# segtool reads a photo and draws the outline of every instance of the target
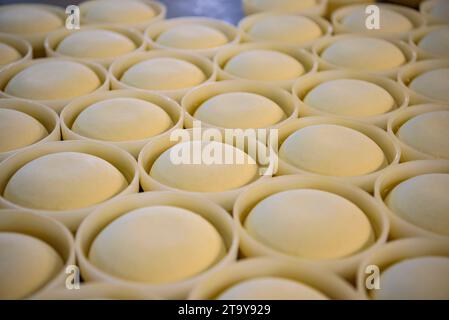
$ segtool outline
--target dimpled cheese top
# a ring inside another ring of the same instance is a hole
[[[337,66],[352,69],[364,71],[383,71],[395,68],[405,63],[406,59],[401,50],[393,44],[383,39],[367,38],[347,38],[345,39],[341,39],[333,43],[322,52],[321,57],[325,60]]]
[[[441,100],[449,104],[449,68],[445,68],[443,69],[437,69],[426,72],[419,75],[411,82],[409,86],[412,90],[429,98],[434,99]]]
[[[316,5],[317,1],[315,0],[300,0],[302,1],[294,0],[278,0],[274,1],[270,0],[249,0],[248,3],[256,7],[262,11],[270,11],[274,10],[279,11],[277,10],[283,11],[298,12],[307,9]]]
[[[0,43],[0,66],[8,64],[18,60],[22,57],[20,53],[13,47],[4,43]]]
[[[235,76],[251,80],[271,81],[286,80],[292,80],[302,75],[305,71],[301,63],[294,58],[284,53],[271,50],[250,50],[238,54],[230,59],[226,64],[224,68],[225,71]]]
[[[112,275],[127,280],[158,284],[179,281],[192,277],[208,269],[216,263],[225,255],[226,249],[222,238],[212,224],[198,214],[182,208],[167,206],[154,206],[136,209],[121,216],[105,227],[94,240],[89,251],[89,259],[95,266]]]
[[[298,130],[289,136],[282,144],[279,153],[280,158],[294,166],[306,171],[331,176],[356,176],[368,174],[377,171],[386,165],[386,159],[382,150],[372,139],[358,131],[343,126],[328,124],[321,124],[306,127]]]
[[[89,5],[84,17],[91,22],[106,23],[134,23],[148,20],[155,16],[154,10],[148,5],[140,1],[129,0],[125,1],[121,0],[97,0]]]
[[[23,35],[27,35],[35,33],[45,33],[54,30],[63,26],[63,22],[57,15],[50,11],[40,7],[31,5],[12,5],[10,6],[6,5],[4,6],[0,6],[0,32],[2,32]]]
[[[233,92],[220,94],[209,99],[201,104],[194,114],[195,118],[210,124],[224,128],[239,128],[243,129],[252,128],[262,128],[271,126],[281,121],[285,118],[285,114],[281,108],[273,101],[261,95],[244,92]]]
[[[172,90],[188,88],[200,84],[206,80],[206,76],[200,68],[193,64],[183,60],[172,58],[155,58],[149,60],[143,61],[132,66],[125,72],[121,78],[122,82],[137,88],[151,90]]]
[[[446,0],[440,0],[435,3],[435,5],[431,8],[430,13],[431,15],[436,18],[441,22],[449,23],[449,2]]]
[[[383,88],[373,83],[367,81],[354,79],[337,79],[324,82],[312,89],[304,98],[304,102],[311,107],[333,114],[345,116],[350,116],[365,117],[382,114],[388,112],[395,106],[395,102],[390,93]]]
[[[449,236],[449,199],[448,195],[449,187],[449,174],[437,173],[420,175],[406,180],[395,186],[385,199],[387,206],[397,215],[407,221],[423,229],[442,235]]]
[[[392,33],[399,33],[408,31],[413,29],[413,25],[409,19],[400,13],[396,12],[396,11],[380,7],[380,29],[375,29],[367,30],[366,23],[367,15],[365,12],[366,6],[365,6],[351,10],[351,12],[342,19],[342,24],[347,28],[353,32],[369,32]]]
[[[69,99],[90,93],[95,90],[101,85],[100,80],[94,71],[82,64],[77,62],[63,60],[59,61],[52,60],[36,63],[27,67],[15,75],[7,84],[5,90],[6,93],[16,97],[37,100],[48,100]]]
[[[56,251],[46,243],[37,238],[23,234],[12,232],[0,232],[0,295],[0,299],[20,299],[25,298],[40,289],[50,281],[63,267],[63,261]]]
[[[244,223],[247,232],[259,241],[270,247],[283,253],[308,259],[335,259],[355,254],[373,242],[374,234],[368,218],[356,205],[344,198],[335,194],[319,190],[303,189],[285,191],[269,196],[260,202],[251,210]]]
[[[57,52],[64,55],[82,58],[103,58],[116,57],[130,52],[136,49],[135,43],[125,36],[120,33],[108,30],[83,30],[70,34],[60,42],[57,48]]]
[[[307,17],[290,15],[284,15],[278,16],[267,17],[258,21],[249,29],[248,34],[254,39],[260,41],[277,41],[292,44],[300,44],[317,38],[321,36],[322,32],[319,26],[311,19]]]
[[[42,139],[48,135],[48,132],[42,124],[34,118],[25,113],[10,109],[0,109],[0,153],[15,150],[30,145]]]
[[[381,285],[379,290],[372,290],[372,298],[382,300],[395,300],[399,299],[410,300],[417,300],[427,299],[434,300],[438,299],[449,300],[449,258],[440,256],[424,256],[422,257],[410,258],[394,264],[381,273]]]
[[[75,120],[72,127],[73,131],[83,136],[95,139],[107,141],[128,141],[145,139],[161,133],[169,129],[174,124],[169,116],[163,109],[152,103],[143,100],[132,98],[115,98],[98,102],[90,106],[82,111]]]
[[[33,160],[26,164],[13,174],[5,188],[3,197],[15,204],[28,208],[46,210],[68,210],[88,207],[102,202],[114,196],[127,187],[127,181],[120,171],[103,159],[89,154],[74,152],[61,152],[46,155]]]
[[[436,111],[418,115],[410,119],[399,128],[397,135],[400,140],[419,151],[435,156],[435,157],[449,159],[449,111]]]
[[[170,28],[160,34],[157,39],[156,42],[162,45],[173,48],[184,49],[204,49],[218,47],[228,43],[228,39],[224,33],[212,27],[198,24],[185,24]]]
[[[231,190],[241,187],[253,181],[258,176],[258,166],[252,158],[241,150],[230,145],[214,141],[210,142],[193,141],[189,141],[175,145],[161,154],[154,163],[150,171],[150,175],[159,182],[170,187],[187,191],[200,192],[219,192]],[[233,164],[227,164],[225,160],[232,156],[236,159],[242,159],[241,163],[235,160]],[[196,160],[195,155],[201,155],[200,164]],[[177,163],[178,159],[181,163]]]
[[[421,39],[418,44],[419,47],[429,53],[443,57],[449,58],[449,27],[442,28],[436,29],[430,32]]]
[[[218,299],[221,300],[327,300],[327,297],[317,290],[309,286],[293,280],[277,277],[259,277],[240,282],[227,289],[219,295]]]

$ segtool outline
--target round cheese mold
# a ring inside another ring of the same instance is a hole
[[[353,276],[360,260],[375,248],[385,242],[388,232],[388,221],[384,212],[374,198],[357,187],[328,178],[299,175],[291,175],[266,179],[250,187],[241,194],[235,203],[233,213],[240,239],[240,249],[244,257],[260,256],[285,257],[298,263],[306,263],[311,266],[325,267],[349,279]]]
[[[77,97],[98,91],[105,91],[109,89],[109,79],[106,71],[102,66],[93,63],[59,58],[45,58],[34,60],[26,61],[12,65],[0,71],[0,96],[12,98],[19,98],[39,102],[50,107],[59,113],[65,105],[73,99]]]
[[[317,68],[317,64],[311,55],[303,49],[290,45],[266,43],[250,43],[246,44],[235,45],[221,49],[214,58],[214,62],[218,69],[218,80],[250,80],[259,83],[283,88],[290,91],[293,84],[298,77],[315,72]]]
[[[303,300],[344,299],[349,300],[361,298],[353,288],[342,279],[332,273],[326,272],[319,268],[312,268],[305,264],[278,258],[259,257],[241,260],[207,277],[195,286],[189,296],[192,300],[215,299],[254,300]]]
[[[224,71],[240,78],[251,80],[274,81],[283,81],[297,78],[304,73],[304,67],[296,60],[292,57],[280,52],[269,50],[249,50],[238,54],[229,60],[224,67]],[[261,69],[264,65],[267,69]]]
[[[242,0],[243,8],[245,15],[248,15],[261,12],[272,11],[281,12],[296,13],[304,13],[318,16],[322,16],[326,13],[327,0],[305,0],[301,1],[291,0],[280,0],[276,1],[264,0]]]
[[[150,48],[155,49],[170,49],[187,53],[197,53],[212,58],[218,49],[231,43],[238,43],[240,40],[240,34],[234,26],[223,21],[209,18],[195,17],[188,17],[186,18],[177,18],[160,21],[149,26],[145,31],[144,36]]]
[[[191,141],[183,142],[168,149],[158,156],[152,165],[149,174],[152,178],[165,185],[172,188],[193,192],[223,192],[239,188],[250,183],[257,178],[258,171],[258,167],[254,160],[242,150],[228,144],[213,141],[209,142],[201,141]],[[202,153],[210,149],[213,150],[222,150],[223,154],[222,164],[214,164],[205,163],[196,165],[188,163],[186,164],[176,164],[172,159],[174,153],[186,154],[191,150],[194,152],[198,151]],[[227,154],[235,154],[236,157],[243,157],[243,165],[234,164],[229,166],[224,163],[224,156]]]
[[[420,10],[421,14],[425,17],[429,24],[447,24],[449,21],[449,4],[444,0],[428,0],[420,3]]]
[[[446,194],[449,180],[449,160],[422,160],[403,163],[399,165],[392,167],[381,175],[376,182],[375,187],[375,197],[382,205],[389,216],[391,223],[391,238],[413,237],[420,236],[448,239],[449,233],[449,205]]]
[[[0,66],[3,66],[11,63],[20,59],[21,57],[20,53],[13,47],[3,43],[0,43]]]
[[[375,0],[328,0],[326,18],[331,18],[333,13],[339,9],[343,7],[348,6],[359,4],[364,4],[368,5],[371,3],[375,2]]]
[[[231,210],[236,197],[246,188],[256,182],[267,178],[271,172],[273,161],[270,153],[266,146],[255,138],[249,137],[245,139],[235,139],[231,143],[218,129],[208,129],[198,135],[198,128],[189,130],[179,131],[174,135],[157,137],[143,148],[138,159],[141,185],[144,191],[157,190],[165,190],[174,191],[188,195],[200,195],[217,203],[227,210]],[[208,138],[208,134],[213,134],[213,139]]]
[[[0,280],[2,284],[0,291],[0,298],[5,299],[29,299],[54,288],[63,286],[66,279],[65,268],[75,263],[74,242],[70,231],[61,224],[50,218],[40,215],[24,212],[20,210],[0,210],[0,257],[3,262],[0,267]]]
[[[447,240],[439,240],[424,238],[411,238],[393,241],[383,246],[378,248],[363,261],[359,267],[357,279],[357,290],[366,298],[385,300],[392,300],[405,299],[403,300],[428,299],[437,300],[442,299],[447,300],[449,297],[449,292],[447,284],[449,280],[449,253]],[[372,279],[367,279],[374,274],[366,271],[373,265],[377,266],[380,270],[380,277],[379,288],[367,289],[366,283],[373,284]]]
[[[217,95],[207,100],[195,111],[194,116],[196,119],[210,123],[216,126],[227,128],[234,126],[238,128],[261,128],[273,125],[281,121],[285,116],[283,110],[273,101],[263,96],[252,93],[242,92],[231,92]],[[259,113],[261,117],[252,121],[251,117]],[[235,118],[247,121],[241,123],[236,123]]]
[[[53,248],[41,240],[31,236],[12,232],[0,232],[0,256],[2,260],[8,262],[5,266],[0,269],[0,279],[2,283],[2,289],[0,292],[1,299],[16,299],[21,298],[33,293],[41,287],[57,274],[62,269],[63,263],[61,258]]]
[[[273,249],[287,255],[296,256],[307,259],[320,260],[336,259],[352,255],[371,245],[373,241],[373,231],[368,219],[360,209],[347,199],[329,192],[311,189],[299,189],[280,192],[269,196],[256,204],[246,217],[243,225],[249,235],[256,240]],[[332,226],[331,231],[328,226]]]
[[[41,57],[45,55],[43,44],[46,35],[50,32],[63,27],[66,17],[64,9],[56,6],[41,4],[34,4],[29,3],[23,4],[2,5],[0,8],[0,32],[15,35],[27,41],[32,45],[34,57]]]
[[[449,174],[439,173],[433,173],[431,174],[425,174],[413,177],[398,184],[389,192],[385,199],[385,204],[396,214],[403,219],[419,227],[434,233],[449,236],[449,198],[444,196],[444,190],[449,190]]]
[[[408,92],[410,96],[410,103],[413,104],[434,103],[439,104],[449,104],[449,62],[446,60],[425,60],[410,65],[401,70],[398,75],[398,81]]]
[[[10,208],[16,208],[49,216],[58,220],[74,231],[82,220],[86,216],[99,204],[108,201],[116,196],[139,191],[136,161],[130,154],[116,147],[98,143],[83,141],[65,141],[63,142],[50,142],[31,147],[17,153],[0,163],[0,206]]]
[[[136,288],[132,288],[126,285],[97,282],[82,283],[79,289],[75,290],[68,290],[65,288],[55,288],[33,296],[33,300],[147,300],[160,299],[157,296],[143,292],[143,290]]]
[[[415,10],[402,6],[390,4],[383,4],[377,5],[379,12],[380,29],[367,29],[366,24],[367,15],[365,11],[368,5],[364,4],[362,5],[355,5],[343,7],[332,14],[332,23],[336,34],[347,33],[352,33],[365,34],[393,39],[401,39],[406,40],[410,32],[415,29],[421,28],[425,23],[424,18]]]
[[[129,152],[136,158],[143,147],[156,136],[169,134],[174,130],[182,128],[183,119],[182,110],[177,103],[158,94],[135,90],[115,90],[111,91],[98,93],[75,99],[65,107],[61,114],[61,126],[63,138],[67,140],[87,140],[107,143],[115,145]]]
[[[215,272],[236,259],[238,246],[237,238],[230,215],[221,207],[203,198],[170,192],[152,192],[125,196],[99,208],[84,220],[78,231],[76,239],[76,251],[83,279],[90,281],[98,281],[126,285],[130,288],[139,288],[145,293],[171,299],[180,299],[185,298],[192,286],[209,273]]]
[[[320,70],[325,70],[343,68],[355,71],[360,71],[372,74],[387,76],[395,79],[399,70],[405,65],[416,61],[416,53],[411,50],[404,42],[373,37],[352,35],[339,35],[333,37],[325,38],[318,40],[312,48],[314,54],[319,63]]]
[[[412,49],[416,51],[419,59],[429,59],[440,58],[445,59],[449,58],[449,26],[439,25],[441,26],[435,26],[422,28],[413,32],[410,36],[409,42]]]
[[[80,18],[82,24],[102,24],[115,25],[130,28],[135,28],[142,31],[151,23],[164,19],[166,14],[166,7],[161,2],[146,0],[132,0],[125,3],[120,0],[91,0],[83,2],[80,6],[81,17]]]
[[[0,99],[0,162],[16,152],[32,145],[43,143],[50,141],[55,141],[60,140],[60,128],[59,117],[52,109],[40,104],[23,100],[13,99]]]
[[[199,24],[189,24],[185,25],[175,26],[164,31],[157,37],[156,41],[159,45],[176,49],[185,49],[198,50],[218,47],[224,45],[228,42],[228,38],[220,31],[210,27]]]
[[[374,126],[350,120],[324,117],[306,117],[291,122],[280,129],[279,134],[279,166],[278,175],[291,174],[302,174],[324,176],[330,176],[349,183],[357,185],[367,191],[372,192],[375,179],[390,165],[398,163],[400,158],[400,148],[384,130]]]
[[[0,69],[12,63],[16,63],[20,61],[30,60],[32,57],[32,47],[29,42],[26,41],[17,36],[12,35],[4,33],[0,33]]]
[[[382,272],[382,279],[383,287],[379,290],[373,292],[372,297],[377,300],[390,300],[401,299],[412,300],[421,299],[444,300],[449,299],[449,291],[446,284],[449,279],[449,257],[443,257],[429,256],[427,257],[418,257],[403,260],[388,267]]]
[[[388,124],[388,130],[401,147],[401,161],[405,162],[413,160],[436,159],[441,158],[449,160],[449,145],[446,138],[449,133],[449,110],[448,106],[427,104],[425,105],[419,105],[410,107],[403,110],[391,118]]]
[[[171,50],[153,50],[149,52],[142,52],[130,54],[114,61],[111,66],[109,72],[111,76],[112,89],[137,89],[155,92],[165,95],[178,101],[192,88],[204,83],[214,81],[216,77],[216,72],[211,61],[204,57],[198,55],[186,53],[182,53]]]
[[[260,13],[246,17],[240,21],[238,27],[244,34],[244,40],[251,42],[260,42],[262,41],[277,42],[285,44],[300,45],[304,47],[308,47],[317,39],[331,34],[332,28],[329,22],[322,18],[311,15],[297,15],[277,13]]]
[[[176,207],[160,205],[140,208],[130,211],[114,220],[97,235],[90,248],[88,258],[93,265],[111,275],[130,281],[155,284],[171,283],[192,277],[208,269],[224,256],[225,250],[224,242],[215,228],[205,219],[192,211]]]
[[[394,106],[395,102],[391,94],[379,85],[362,80],[356,79],[334,79],[319,84],[305,95],[304,100],[305,103],[329,113],[346,116],[365,117],[386,113],[390,111]],[[364,97],[368,102],[364,105],[360,106]],[[349,95],[350,99],[343,99]],[[375,100],[376,104],[372,103],[371,100]],[[337,88],[342,91],[337,92]],[[331,106],[332,102],[336,105]]]
[[[410,82],[409,88],[417,93],[436,100],[443,101],[447,103],[449,102],[448,82],[449,78],[449,67],[444,69],[437,69],[422,73]]]
[[[133,98],[116,98],[95,103],[81,112],[75,120],[72,126],[72,130],[77,133],[94,139],[118,142],[133,140],[140,140],[157,135],[165,131],[173,125],[172,121],[166,112],[156,105],[146,101]],[[116,123],[118,119],[122,120],[125,116],[130,118],[117,125]],[[154,121],[150,127],[148,124]]]
[[[95,156],[77,152],[61,152],[43,156],[29,162],[14,173],[7,183],[2,196],[7,200],[20,206],[33,209],[58,211],[78,209],[95,205],[108,199],[121,192],[126,186],[127,182],[122,173],[108,162]],[[104,185],[100,188],[96,182],[101,181]],[[76,183],[67,183],[67,181],[76,181]]]
[[[297,107],[290,94],[283,90],[265,85],[259,85],[251,82],[239,80],[233,80],[229,81],[222,81],[201,86],[192,90],[182,99],[182,108],[187,111],[185,121],[185,127],[192,128],[195,121],[201,121],[203,126],[208,127],[217,128],[221,130],[228,128],[239,129],[272,128],[277,128],[282,127],[286,123],[296,118],[298,114]]]
[[[306,285],[299,283],[299,282],[278,277],[260,277],[243,281],[227,289],[216,298],[219,300],[251,300],[255,299],[260,300],[270,300],[274,298],[281,300],[327,300],[327,297],[320,292]]]
[[[205,81],[205,74],[196,66],[183,60],[168,57],[166,58],[156,58],[141,62],[131,67],[125,72],[120,80],[128,85],[141,89],[152,90],[157,90],[161,91],[183,89],[196,86]]]
[[[385,156],[379,146],[371,139],[356,130],[341,126],[330,124],[319,124],[301,128],[289,136],[282,144],[280,148],[279,154],[281,158],[295,166],[304,170],[323,175],[338,176],[358,176],[368,174],[381,169],[385,164]]]
[[[80,59],[84,61],[95,62],[107,67],[117,58],[136,51],[144,51],[146,47],[143,37],[137,30],[113,26],[99,26],[95,27],[83,26],[79,31],[72,31],[63,29],[50,33],[45,40],[44,46],[48,57],[63,57]]]
[[[2,139],[0,145],[0,152],[2,153],[25,147],[26,146],[33,144],[47,136],[48,132],[42,124],[34,118],[22,112],[10,109],[0,109],[0,127]],[[12,139],[5,139],[10,134]]]
[[[364,122],[384,128],[386,128],[388,119],[399,111],[405,108],[408,104],[408,96],[399,84],[394,81],[384,77],[364,74],[359,72],[346,71],[342,70],[333,70],[320,72],[302,77],[295,82],[293,86],[293,97],[299,101],[299,116],[335,116]]]

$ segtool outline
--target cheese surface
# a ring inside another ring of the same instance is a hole
[[[273,101],[261,95],[244,92],[232,92],[217,95],[203,102],[195,112],[194,117],[199,120],[217,126],[225,128],[240,128],[244,129],[251,128],[261,128],[268,127],[282,121],[285,117],[283,110]]]
[[[271,81],[292,80],[304,74],[305,70],[302,64],[294,58],[284,53],[271,50],[250,50],[238,54],[230,59],[224,66],[224,70],[232,75],[250,80]]]
[[[367,81],[354,79],[337,79],[324,82],[318,85],[308,92],[304,99],[306,104],[314,108],[330,113],[343,116],[367,117],[382,114],[390,111],[395,106],[395,102],[390,93],[383,88],[373,83]]]
[[[368,174],[377,171],[386,165],[387,161],[382,150],[372,139],[358,131],[342,126],[326,124],[308,126],[298,130],[289,136],[280,147],[279,156],[290,164],[303,170],[319,174],[342,177],[345,176],[358,176]]]
[[[28,208],[44,210],[68,210],[88,207],[102,202],[114,196],[127,187],[127,181],[121,172],[108,162],[98,157],[84,153],[72,152],[61,152],[46,155],[31,161],[16,171],[6,184],[3,197],[15,204]]]
[[[25,234],[10,232],[0,232],[0,298],[3,299],[21,299],[26,298],[47,284],[56,274],[62,270],[64,264],[60,256],[51,246],[39,239]]]
[[[329,259],[335,259],[355,254],[373,242],[374,234],[370,223],[363,211],[350,201],[338,195],[324,191],[311,189],[298,189],[285,191],[272,195],[262,200],[250,211],[244,223],[244,227],[251,236],[268,246],[285,254],[314,260]]]
[[[16,110],[8,109],[0,109],[0,152],[6,152],[18,149],[35,143],[44,138],[48,135],[48,131],[39,121],[25,113]]]
[[[5,92],[13,96],[27,99],[40,100],[48,100],[69,99],[88,94],[94,91],[101,85],[100,80],[96,73],[88,67],[80,63],[72,61],[57,61],[53,60],[36,63],[27,67],[15,75],[6,85]]]
[[[328,298],[316,289],[296,281],[277,277],[260,277],[243,281],[232,286],[219,295],[218,299],[221,300],[327,300]]]
[[[121,216],[105,227],[97,236],[91,246],[89,253],[89,259],[95,266],[112,275],[126,280],[156,284],[180,281],[196,275],[208,269],[224,256],[226,250],[223,240],[218,232],[206,219],[191,211],[177,207],[165,206],[154,206],[136,209]]]
[[[98,102],[83,110],[76,118],[72,126],[72,130],[80,135],[94,139],[119,142],[120,141],[129,141],[145,139],[159,134],[169,129],[173,124],[172,120],[164,110],[155,104],[143,100],[132,98],[115,98]]]
[[[134,87],[141,89],[154,90],[172,90],[189,88],[200,84],[206,80],[206,76],[200,68],[189,62],[179,59],[170,58],[156,58],[143,61],[136,64],[131,67],[125,72],[121,78],[122,82]]]
[[[449,189],[449,174],[441,173],[433,173],[431,174],[425,174],[413,177],[402,182],[395,186],[385,198],[385,202],[391,211],[406,221],[426,230],[440,235],[449,236],[449,198],[446,193]]]

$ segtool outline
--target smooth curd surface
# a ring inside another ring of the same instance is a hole
[[[97,236],[91,246],[89,253],[89,260],[100,269],[112,275],[126,280],[156,284],[173,282],[183,280],[196,275],[208,269],[224,256],[226,250],[223,240],[217,231],[209,222],[199,215],[191,211],[177,207],[165,206],[154,206],[136,209],[121,216],[105,227]]]
[[[100,203],[114,196],[127,187],[127,181],[121,172],[108,162],[96,156],[77,152],[61,152],[46,155],[33,160],[26,164],[17,171],[13,175],[7,183],[4,192],[3,197],[13,203],[23,207],[44,210],[66,210],[83,208]]]
[[[282,192],[269,196],[257,204],[251,211],[246,218],[244,226],[249,234],[269,247],[289,255],[310,259],[335,259],[351,255],[363,249],[373,242],[374,234],[370,223],[363,211],[350,201],[338,195],[324,191],[311,189],[296,189]]]

